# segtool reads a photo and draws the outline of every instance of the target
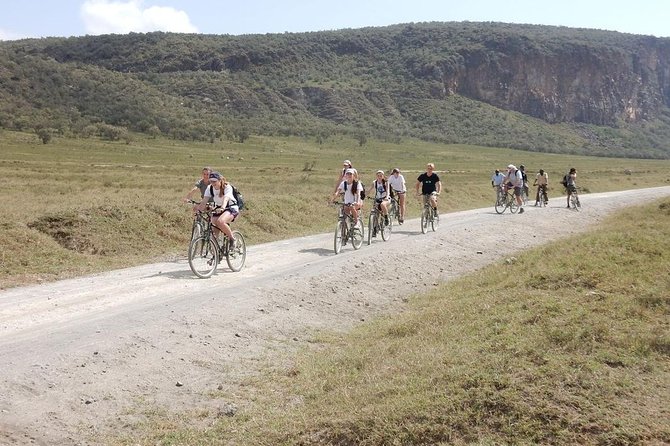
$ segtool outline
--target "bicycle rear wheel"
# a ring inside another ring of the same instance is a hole
[[[192,241],[189,246],[189,254],[188,252],[189,265],[194,274],[200,278],[208,278],[213,274],[217,267],[219,260],[219,251],[217,243],[213,237],[200,236]]]
[[[388,218],[388,225],[383,222],[382,221],[381,228],[381,234],[383,241],[387,241],[390,237],[392,231],[393,219],[390,215],[385,218]],[[380,217],[383,218],[385,217]]]
[[[243,236],[239,231],[235,230],[233,233],[233,238],[234,242],[233,246],[228,249],[226,255],[226,260],[229,267],[232,271],[236,272],[240,271],[243,267],[245,263],[246,257],[246,245],[245,240]]]
[[[361,218],[359,217],[358,221],[351,229],[351,235],[352,245],[355,250],[358,250],[362,246],[364,237],[364,228],[363,223]]]
[[[580,211],[581,209],[581,208],[578,196],[577,196],[573,194],[571,197],[571,206],[573,210]]]
[[[334,238],[334,250],[335,254],[337,254],[341,251],[342,245],[344,227],[343,229],[343,223],[341,220],[337,222]]]

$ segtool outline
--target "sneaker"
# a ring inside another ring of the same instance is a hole
[[[385,216],[384,221],[385,221],[385,225],[388,226],[390,224],[389,219],[389,217],[387,216]]]
[[[535,202],[534,206],[536,207],[540,204],[538,202]]]
[[[372,236],[374,239],[377,235],[377,231],[375,230],[373,230],[372,235]]]
[[[519,210],[519,214],[520,214],[524,213],[524,209],[522,206]]]
[[[402,225],[404,223],[404,219],[399,219],[399,225]]]

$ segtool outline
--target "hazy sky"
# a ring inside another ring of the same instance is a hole
[[[0,40],[10,40],[29,37],[74,36],[136,32],[164,31],[212,34],[255,34],[312,31],[379,26],[401,23],[433,21],[488,21],[537,24],[612,30],[629,33],[670,37],[670,0],[515,0],[511,1],[489,0],[205,0],[0,0]]]

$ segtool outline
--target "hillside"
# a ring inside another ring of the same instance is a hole
[[[427,23],[322,32],[237,36],[158,33],[34,39],[0,43],[0,127],[19,130],[42,129],[50,134],[88,136],[96,133],[119,138],[106,125],[179,139],[214,140],[221,138],[244,140],[250,134],[281,135],[310,135],[322,140],[336,134],[356,135],[363,144],[368,135],[399,143],[405,136],[448,143],[464,143],[538,151],[634,157],[670,158],[670,39],[592,30],[557,27],[466,22],[462,23]]]

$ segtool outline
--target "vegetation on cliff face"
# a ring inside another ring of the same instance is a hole
[[[35,131],[46,144],[52,135],[99,135],[112,139],[126,138],[125,129],[189,140],[244,139],[250,134],[283,135],[310,135],[322,141],[334,134],[369,135],[399,142],[405,137],[542,151],[662,158],[670,158],[670,40],[605,31],[494,23],[425,23],[338,31],[238,36],[192,35],[161,33],[34,39],[0,43],[0,128]],[[114,133],[109,126],[122,129]]]

